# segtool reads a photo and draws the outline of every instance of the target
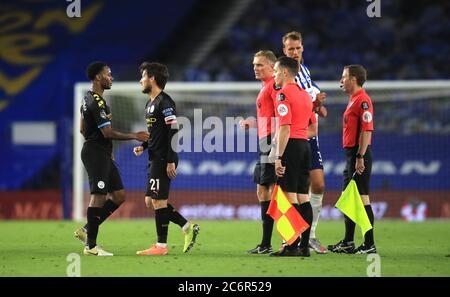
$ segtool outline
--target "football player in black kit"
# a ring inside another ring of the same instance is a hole
[[[168,69],[164,64],[144,62],[140,67],[142,77],[140,81],[142,92],[150,96],[145,108],[146,119],[148,130],[150,134],[149,140],[134,148],[134,152],[136,156],[140,156],[146,148],[148,149],[149,157],[147,188],[145,199],[146,207],[155,209],[155,219],[157,235],[157,243],[152,245],[150,248],[137,252],[138,255],[164,255],[168,254],[167,239],[169,222],[173,222],[181,227],[185,235],[185,241],[183,252],[187,252],[193,247],[199,230],[199,226],[188,221],[168,203],[169,194],[171,179],[176,178],[176,169],[178,162],[178,156],[176,152],[178,125],[177,127],[176,108],[175,103],[170,96],[163,91],[169,76]]]
[[[75,231],[75,237],[81,240],[85,245],[83,253],[87,255],[102,256],[113,256],[113,254],[106,251],[96,243],[99,225],[109,217],[125,200],[125,194],[121,178],[112,153],[112,140],[130,140],[147,141],[150,135],[146,130],[135,133],[124,133],[113,130],[111,110],[103,97],[104,90],[111,88],[113,79],[110,68],[103,62],[93,62],[87,68],[86,73],[91,83],[91,88],[84,96],[81,109],[80,130],[85,139],[81,154],[81,158],[88,174],[91,194],[89,206],[87,210],[87,224]],[[107,193],[110,193],[110,199],[107,199]]]

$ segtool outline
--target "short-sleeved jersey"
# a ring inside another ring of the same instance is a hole
[[[103,126],[111,125],[112,115],[109,107],[104,99],[98,94],[89,90],[84,96],[80,110],[83,119],[84,125],[84,132],[83,134],[86,142],[90,142],[98,144],[107,150],[107,152],[112,153],[112,140],[105,138],[100,130]]]
[[[278,91],[277,87],[275,85],[273,77],[272,77],[267,80],[263,82],[263,86],[260,91],[258,95],[256,100],[257,122],[257,128],[258,138],[261,139],[271,135],[274,128],[272,120],[275,116],[274,105],[276,99],[276,95]]]
[[[309,94],[296,84],[294,83],[289,83],[282,88],[277,95],[276,116],[280,126],[287,125],[291,125],[290,130],[290,138],[297,139],[307,139],[307,132],[312,114],[311,114],[313,106]]]
[[[145,110],[147,127],[150,137],[146,145],[143,146],[149,148],[149,158],[152,159],[155,157],[162,158],[169,163],[174,162],[176,157],[175,147],[171,145],[176,145],[177,141],[172,141],[173,136],[178,132],[178,129],[176,113],[176,107],[175,103],[169,95],[162,91],[153,101],[149,100],[146,105]]]
[[[300,64],[299,72],[297,74],[295,78],[295,80],[299,86],[309,94],[313,103],[316,99],[316,95],[320,92],[320,88],[312,81],[309,70],[305,64]]]
[[[295,78],[296,83],[304,90],[310,95],[312,102],[315,102],[317,94],[321,93],[320,89],[316,83],[311,79],[311,75],[309,70],[307,66],[304,64],[300,64],[299,72],[297,74]],[[318,124],[318,116],[316,113],[315,118],[316,116],[316,121]]]
[[[349,102],[343,116],[343,147],[348,148],[353,147],[359,144],[359,136],[361,131],[374,131],[373,115],[373,107],[372,102],[370,98],[363,88],[350,97]],[[371,139],[369,139],[369,144],[371,144]]]

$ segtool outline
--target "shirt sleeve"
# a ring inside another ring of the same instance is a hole
[[[108,111],[104,102],[103,99],[98,98],[95,98],[92,102],[88,107],[88,108],[92,114],[93,117],[98,128],[102,128],[103,127],[111,124],[110,118],[111,116]]]
[[[360,121],[361,131],[372,131],[374,130],[373,119],[373,108],[371,100],[367,98],[365,98],[361,100],[359,105],[358,108]]]
[[[288,98],[285,93],[279,92],[277,96],[276,111],[276,115],[279,120],[279,125],[281,126],[286,125],[290,125],[291,123],[292,117],[291,106]]]
[[[176,152],[178,140],[178,127],[176,113],[176,107],[174,103],[168,100],[167,100],[162,103],[161,108],[162,115],[165,123],[168,127],[168,150],[166,158],[167,162],[171,163],[175,162]]]

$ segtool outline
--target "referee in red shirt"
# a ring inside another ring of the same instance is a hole
[[[268,157],[271,147],[271,141],[274,133],[273,129],[274,124],[271,120],[275,118],[274,105],[276,98],[277,89],[274,82],[273,73],[273,67],[277,59],[273,52],[268,50],[261,50],[254,55],[253,64],[255,78],[262,81],[262,87],[256,99],[256,107],[257,121],[242,120],[239,125],[244,129],[256,127],[257,129],[260,160],[256,163],[254,171],[253,180],[257,186],[257,196],[260,204],[262,225],[263,229],[261,243],[254,248],[248,251],[249,254],[268,254],[272,252],[271,240],[273,227],[273,220],[267,213],[272,193],[276,179],[274,165],[268,161]]]
[[[341,82],[341,87],[350,97],[349,102],[343,116],[343,145],[347,160],[345,169],[343,173],[344,179],[344,190],[353,177],[356,183],[369,219],[372,225],[374,224],[374,217],[369,198],[370,182],[370,178],[372,165],[371,140],[374,128],[373,119],[374,115],[372,101],[368,95],[362,87],[367,78],[366,70],[360,65],[350,65],[344,67]],[[328,246],[329,251],[340,253],[355,253],[360,254],[377,253],[374,241],[373,228],[365,233],[364,243],[355,249],[354,240],[355,223],[345,215],[345,238],[336,244]]]
[[[277,85],[282,87],[277,96],[276,107],[275,111],[279,125],[278,138],[276,152],[277,156],[275,162],[275,171],[278,178],[278,183],[287,196],[289,200],[308,224],[311,225],[313,216],[312,209],[309,199],[309,171],[311,155],[310,147],[308,143],[308,128],[313,105],[308,93],[298,86],[295,79],[299,66],[297,60],[287,57],[280,57],[275,64],[274,69],[274,78]],[[301,242],[299,238],[291,245],[283,245],[279,251],[269,254],[272,256],[299,256],[310,257],[309,246],[310,228],[302,233]]]

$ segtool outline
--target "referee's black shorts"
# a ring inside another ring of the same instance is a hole
[[[286,167],[284,176],[278,179],[278,183],[284,192],[290,192],[300,194],[309,194],[309,175],[311,155],[310,145],[306,139],[289,139],[288,143],[282,158],[282,164]]]
[[[167,175],[167,161],[163,158],[157,157],[155,156],[148,164],[146,196],[156,200],[166,200],[169,198],[169,194],[171,182],[171,179]],[[177,168],[178,162],[178,156],[174,163]]]
[[[259,140],[259,159],[255,165],[253,177],[253,181],[257,184],[262,185],[266,185],[275,184],[276,178],[274,164],[270,163],[268,157],[270,152],[271,146],[271,135],[263,138]]]
[[[364,163],[365,169],[361,175],[356,173],[354,179],[357,185],[360,195],[369,195],[370,189],[370,179],[372,167],[372,153],[369,145],[364,156]],[[355,173],[356,156],[359,146],[349,148],[345,148],[346,161],[346,165],[343,174],[343,192],[351,180],[354,173]]]
[[[111,154],[105,150],[102,146],[91,142],[85,142],[81,152],[81,158],[88,175],[91,194],[98,194],[105,195],[123,189],[123,184],[117,165],[111,158]]]

